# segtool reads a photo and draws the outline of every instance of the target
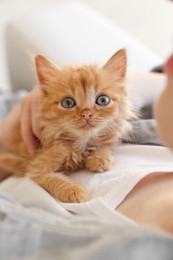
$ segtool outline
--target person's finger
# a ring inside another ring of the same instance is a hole
[[[32,120],[32,129],[35,137],[37,137],[40,141],[41,139],[42,129],[43,129],[39,123],[38,119],[33,113]]]
[[[31,106],[31,121],[33,134],[40,140],[41,138],[42,129],[40,121],[38,117],[38,97],[36,96],[32,99]]]
[[[31,112],[30,100],[27,95],[21,102],[21,113],[20,117],[21,133],[22,138],[27,148],[28,152],[33,153],[36,151],[37,147],[37,145],[35,141],[35,138],[32,131]]]

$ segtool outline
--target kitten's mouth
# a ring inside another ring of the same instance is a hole
[[[85,129],[93,128],[95,125],[93,123],[86,121],[88,122],[83,122],[82,128],[87,128]]]

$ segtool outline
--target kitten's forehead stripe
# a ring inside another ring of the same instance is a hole
[[[73,74],[73,78],[72,82],[74,82],[73,88],[73,92],[76,98],[77,96],[78,98],[81,103],[85,103],[85,107],[89,108],[92,107],[95,101],[96,93],[97,95],[96,90],[99,83],[98,75],[97,74],[94,67],[90,67],[84,66],[86,67],[78,68],[76,69]]]
[[[90,66],[86,66],[82,68],[78,68],[77,70],[78,74],[78,78],[80,82],[81,86],[85,93],[87,93],[88,89],[93,87],[93,84],[96,88],[98,84],[99,79],[98,81],[98,76],[94,67]]]

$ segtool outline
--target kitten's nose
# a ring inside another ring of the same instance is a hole
[[[92,116],[92,112],[90,110],[86,109],[82,112],[82,116],[85,120],[89,120]]]

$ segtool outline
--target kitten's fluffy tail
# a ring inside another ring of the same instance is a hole
[[[0,168],[1,168],[6,171],[11,173],[12,174],[16,176],[24,176],[26,165],[27,160],[23,158],[9,153],[6,153],[0,156]]]

